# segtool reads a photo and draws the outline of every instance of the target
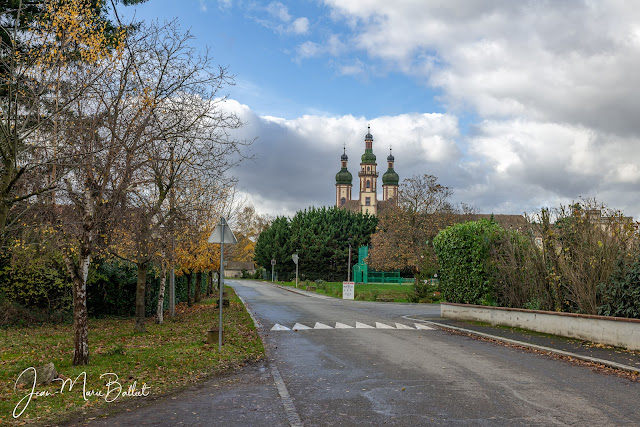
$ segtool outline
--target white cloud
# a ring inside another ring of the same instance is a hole
[[[302,17],[294,20],[291,25],[291,30],[296,34],[304,34],[308,33],[309,29],[309,22],[308,18],[304,17]]]
[[[453,117],[441,114],[407,114],[368,119],[348,115],[336,117],[324,115],[305,115],[291,120],[275,117],[257,115],[247,106],[230,99],[223,108],[235,113],[247,123],[235,136],[250,139],[258,137],[250,149],[250,154],[254,156],[254,161],[248,161],[235,170],[241,191],[248,195],[259,211],[275,215],[288,214],[309,206],[331,206],[335,201],[335,174],[340,170],[340,157],[345,143],[349,161],[349,168],[354,176],[354,184],[357,185],[357,171],[361,156],[364,152],[364,138],[369,124],[374,138],[374,152],[377,157],[381,175],[386,171],[386,158],[391,144],[396,161],[396,169],[402,180],[415,174],[432,173],[451,183],[455,174],[460,170],[458,165],[459,153],[455,140],[458,135],[457,120]]]
[[[280,2],[271,2],[266,8],[267,12],[274,17],[281,21],[286,22],[290,21],[291,17],[288,12],[288,8]]]
[[[486,211],[517,213],[560,201],[569,202],[582,196],[597,196],[613,206],[631,209],[630,215],[640,216],[635,187],[640,184],[640,151],[636,148],[640,133],[640,73],[640,9],[633,3],[613,1],[535,2],[446,0],[429,2],[372,0],[324,0],[335,22],[345,24],[341,40],[348,40],[348,47],[332,52],[324,41],[310,39],[298,53],[300,58],[326,55],[330,64],[338,63],[337,72],[344,75],[358,75],[364,72],[363,62],[379,69],[405,73],[439,90],[450,119],[457,114],[474,117],[468,135],[442,136],[436,133],[422,137],[417,129],[400,131],[411,136],[410,146],[427,161],[436,162],[429,168],[442,171],[441,178],[455,183],[457,197]],[[444,162],[454,162],[455,175],[440,165]],[[333,58],[347,52],[351,58],[340,63]]]
[[[232,0],[218,0],[218,5],[219,9],[225,11],[231,9],[232,5]]]
[[[308,17],[302,17],[294,18],[289,12],[287,6],[280,2],[272,2],[263,8],[258,7],[258,10],[265,12],[269,15],[270,19],[256,19],[260,24],[280,34],[290,34],[303,35],[308,33],[310,24]]]

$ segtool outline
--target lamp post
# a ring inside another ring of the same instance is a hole
[[[276,261],[275,256],[271,259],[272,274],[271,277],[271,281],[274,282],[274,266],[276,265]]]

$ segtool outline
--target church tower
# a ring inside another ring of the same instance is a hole
[[[376,172],[376,157],[373,153],[372,148],[373,138],[370,132],[370,126],[368,126],[368,132],[365,138],[365,152],[361,158],[361,168],[358,174],[360,181],[360,196],[359,200],[362,214],[368,213],[372,215],[377,215],[377,198],[376,194],[377,188],[377,182],[378,172]]]
[[[352,186],[352,175],[347,169],[347,165],[348,157],[346,154],[346,146],[343,150],[343,154],[341,157],[341,169],[336,175],[336,206],[340,207],[344,206],[346,202],[351,200]]]
[[[383,196],[383,201],[392,200],[392,198],[397,206],[398,202],[398,192],[399,178],[398,174],[394,171],[394,157],[391,152],[391,147],[390,149],[390,153],[387,158],[388,166],[388,170],[384,173],[382,178]]]

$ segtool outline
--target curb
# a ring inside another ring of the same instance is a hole
[[[485,333],[462,328],[421,319],[416,319],[409,316],[403,316],[406,320],[418,321],[431,324],[441,329],[445,329],[452,330],[501,342],[517,345],[523,347],[558,355],[572,358],[584,361],[603,365],[610,368],[621,370],[637,375],[640,369],[635,367],[630,366],[602,359],[577,354],[552,348],[506,338]]]

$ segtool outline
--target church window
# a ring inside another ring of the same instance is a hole
[[[370,188],[370,182],[368,179],[366,182],[366,188]]]
[[[366,206],[370,206],[371,199],[370,197],[366,197],[365,200],[365,204]]]
[[[370,171],[370,167],[368,165],[367,170],[368,171]]]
[[[341,200],[341,206],[343,206],[346,202],[346,198],[344,197],[342,197]]]

